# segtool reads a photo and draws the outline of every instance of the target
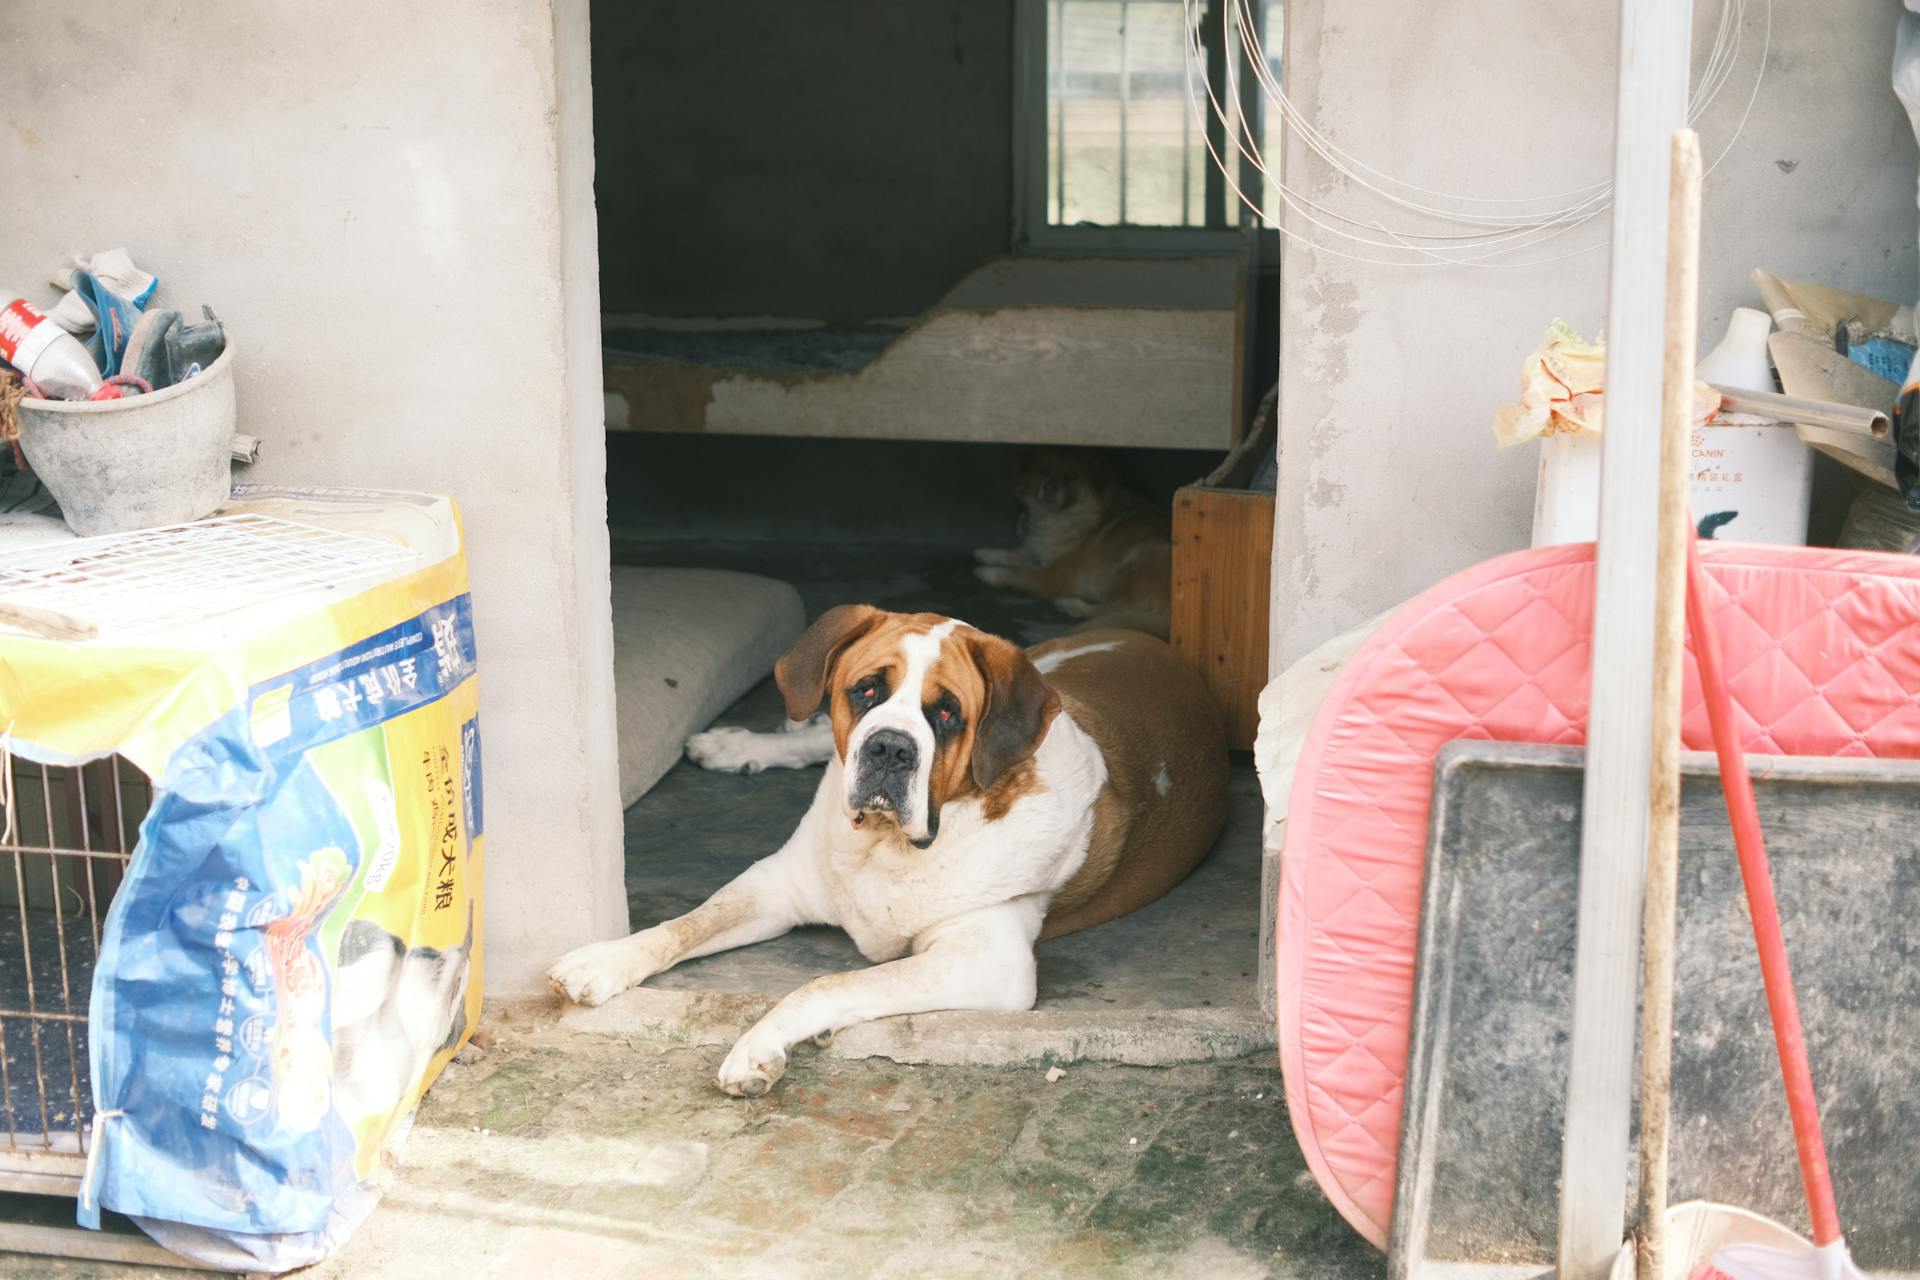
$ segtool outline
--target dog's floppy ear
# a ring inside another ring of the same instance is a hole
[[[788,716],[791,721],[807,720],[818,710],[823,699],[829,673],[836,658],[845,647],[869,631],[883,615],[883,611],[868,605],[841,605],[824,612],[776,663],[775,679],[785,701]]]
[[[990,789],[1005,771],[1036,752],[1060,706],[1060,699],[1019,647],[1000,638],[982,636],[974,641],[974,658],[986,685],[986,701],[975,726],[970,764],[973,780],[983,790]]]

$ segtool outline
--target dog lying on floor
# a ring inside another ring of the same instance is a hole
[[[1024,452],[1016,493],[1021,505],[1019,545],[1011,549],[982,548],[975,551],[976,576],[985,583],[1045,597],[1068,616],[1090,621],[1089,627],[1126,627],[1166,638],[1169,632],[1172,565],[1170,514],[1124,488],[1110,464],[1090,450],[1037,449]]]
[[[1206,855],[1224,824],[1228,771],[1222,716],[1199,679],[1157,638],[1122,630],[1077,634],[1026,650],[953,619],[846,604],[823,614],[776,665],[776,679],[796,730],[764,734],[726,728],[695,736],[687,749],[698,764],[745,772],[826,763],[814,800],[790,839],[689,913],[622,939],[578,948],[552,966],[548,981],[569,1000],[596,1005],[681,961],[779,936],[801,923],[843,927],[874,967],[815,979],[785,997],[735,1044],[718,1071],[719,1087],[736,1096],[760,1096],[782,1075],[790,1047],[869,1019],[942,1009],[1025,1010],[1037,997],[1034,944],[1128,914],[1166,893]]]

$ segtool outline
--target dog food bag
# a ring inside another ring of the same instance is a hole
[[[107,911],[85,1011],[92,1108],[75,1135],[86,1140],[78,1219],[96,1227],[103,1208],[131,1216],[162,1244],[207,1268],[283,1271],[332,1253],[373,1206],[383,1151],[400,1138],[424,1090],[469,1035],[479,1012],[483,806],[474,631],[459,518],[451,500],[425,495],[241,487],[229,508],[164,540],[137,533],[79,543],[21,540],[0,524],[0,617],[32,621],[0,629],[0,717],[13,758],[67,767],[117,754],[146,773],[153,792],[130,862]],[[66,554],[68,572],[107,585],[62,597],[57,620],[5,606],[53,606],[12,594],[8,565]],[[124,584],[145,575],[161,587],[129,594]]]

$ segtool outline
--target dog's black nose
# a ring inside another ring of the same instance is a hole
[[[861,751],[870,765],[892,772],[902,773],[911,772],[917,761],[917,746],[909,735],[899,730],[883,729],[870,734]]]

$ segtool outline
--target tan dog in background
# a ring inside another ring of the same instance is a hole
[[[976,549],[976,575],[984,582],[1051,599],[1062,612],[1095,625],[1125,627],[1167,638],[1171,605],[1171,515],[1124,488],[1110,466],[1089,450],[1039,449],[1025,455],[1016,491],[1022,507],[1020,546],[1010,549]]]
[[[794,729],[768,734],[727,727],[694,736],[687,753],[704,767],[750,773],[769,767],[827,764],[811,805],[786,843],[684,916],[564,955],[548,973],[552,987],[571,1000],[595,1005],[684,960],[769,939],[807,923],[842,926],[874,967],[820,977],[789,994],[738,1040],[718,1071],[719,1086],[736,1096],[762,1095],[783,1072],[791,1046],[868,1019],[942,1009],[1023,1010],[1037,999],[1035,942],[1126,915],[1169,891],[1209,852],[1225,821],[1229,764],[1221,714],[1199,679],[1163,642],[1137,632],[1110,631],[1060,638],[1027,650],[938,614],[892,614],[866,605],[844,605],[824,613],[778,663],[775,675]]]

